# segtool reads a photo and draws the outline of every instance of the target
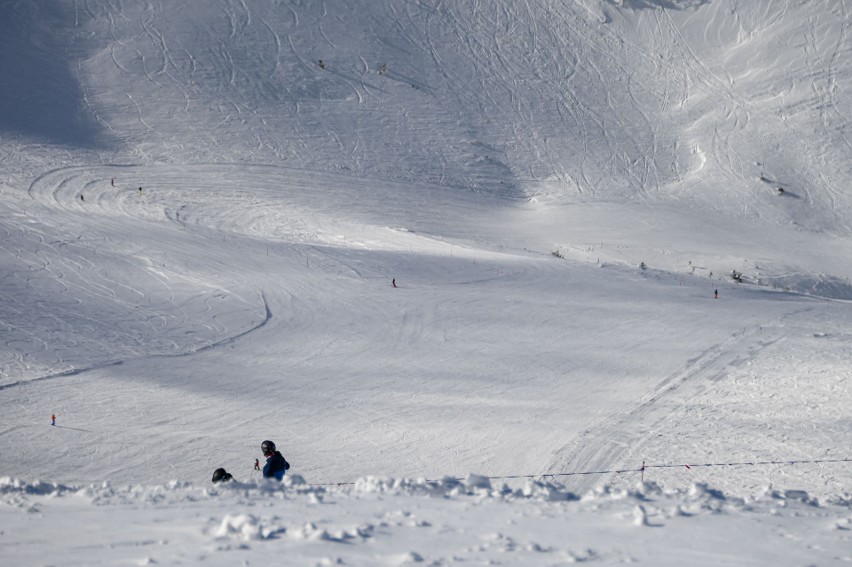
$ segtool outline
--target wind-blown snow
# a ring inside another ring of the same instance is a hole
[[[15,564],[222,563],[294,557],[296,564],[448,564],[477,561],[548,565],[581,561],[717,564],[728,561],[797,565],[850,561],[852,263],[851,168],[852,64],[848,7],[842,2],[564,1],[119,3],[94,0],[8,3],[1,6],[0,107],[0,402],[0,551]],[[274,439],[294,468],[284,486],[257,484],[253,464],[263,439]],[[245,484],[213,488],[208,479],[221,466]]]

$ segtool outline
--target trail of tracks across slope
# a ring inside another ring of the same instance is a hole
[[[605,417],[558,451],[545,470],[549,472],[564,470],[599,471],[641,467],[641,463],[624,463],[623,458],[661,427],[669,415],[680,406],[726,377],[729,368],[739,366],[746,363],[760,352],[783,338],[785,334],[783,328],[772,326],[761,326],[739,331],[724,341],[709,348],[658,384],[652,391],[622,411]],[[568,480],[566,485],[573,490],[581,492],[602,484],[606,484],[613,475],[595,477],[584,477]]]
[[[28,193],[39,204],[28,208],[27,215],[9,215],[0,234],[0,258],[5,258],[8,279],[0,295],[6,304],[4,336],[0,343],[0,366],[4,387],[40,378],[72,375],[88,369],[153,355],[180,355],[218,344],[258,327],[270,313],[255,288],[200,262],[179,260],[184,245],[203,253],[208,241],[203,238],[179,239],[168,226],[148,230],[150,220],[164,220],[138,206],[139,194],[111,187],[110,181],[85,167],[51,171],[35,179]],[[111,169],[127,173],[128,168]]]

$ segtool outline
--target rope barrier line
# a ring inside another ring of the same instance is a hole
[[[770,461],[737,462],[731,463],[719,463],[689,464],[677,465],[673,464],[665,465],[646,465],[645,468],[678,468],[682,466],[687,468],[700,467],[729,466],[756,466],[779,465],[817,464],[830,463],[852,462],[852,458],[847,458],[843,459],[831,459],[809,460]]]
[[[842,459],[791,460],[760,461],[719,463],[677,464],[644,464],[639,468],[596,471],[575,471],[555,473],[544,473],[533,475],[481,476],[490,480],[509,480],[565,477],[576,476],[636,473],[642,473],[644,478],[644,472],[648,469],[685,468],[689,470],[693,468],[724,467],[748,466],[755,467],[761,466],[780,465],[825,464],[852,462],[852,458],[844,458]],[[306,483],[310,486],[345,486],[354,485],[356,482],[340,482],[336,483]],[[464,481],[462,477],[444,477],[458,481]],[[427,479],[426,482],[439,482],[439,480]]]

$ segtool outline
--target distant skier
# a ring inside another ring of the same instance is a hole
[[[219,468],[214,471],[212,479],[213,483],[227,482],[234,481],[234,477],[223,468]]]
[[[138,188],[138,192],[141,194],[143,190],[141,186]]]
[[[284,478],[286,471],[291,467],[279,451],[277,451],[274,442],[266,440],[262,442],[261,448],[262,452],[266,458],[266,462],[262,472],[264,478],[274,478],[280,481]]]
[[[51,419],[52,422],[51,425],[54,426],[56,425],[56,418],[55,414],[52,414]]]
[[[714,298],[718,299],[718,290],[716,290],[718,289],[714,290]]]
[[[397,288],[396,282],[394,277],[392,280],[392,286],[395,288]]]
[[[259,461],[257,458],[255,459],[254,470],[258,471],[259,469],[260,471]]]
[[[114,187],[115,187],[114,178],[112,178],[111,181],[111,186]]]

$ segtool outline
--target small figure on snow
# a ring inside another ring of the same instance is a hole
[[[394,277],[392,280],[392,287],[397,288],[396,282]]]
[[[254,470],[258,471],[259,469],[260,471],[259,461],[256,457],[254,465]]]
[[[213,483],[227,482],[234,481],[234,477],[223,468],[219,468],[214,471],[212,478]]]
[[[138,189],[138,191],[141,195],[142,191],[142,189],[141,185]]]
[[[111,178],[111,186],[114,187],[115,187],[115,185],[114,178]]]
[[[82,194],[81,193],[80,198],[81,202],[84,202],[85,198],[84,200],[84,195]]]
[[[714,298],[718,298],[718,289],[717,289],[715,290],[714,291]]]
[[[318,64],[321,69],[325,69],[325,64],[323,60],[321,58],[318,62]]]
[[[274,478],[280,481],[285,475],[286,471],[290,468],[289,464],[279,451],[277,451],[274,442],[267,440],[262,442],[261,448],[262,452],[266,458],[266,462],[262,472],[264,478]]]
[[[52,421],[51,425],[54,426],[56,425],[56,418],[55,414],[52,414],[51,417],[51,421]]]

